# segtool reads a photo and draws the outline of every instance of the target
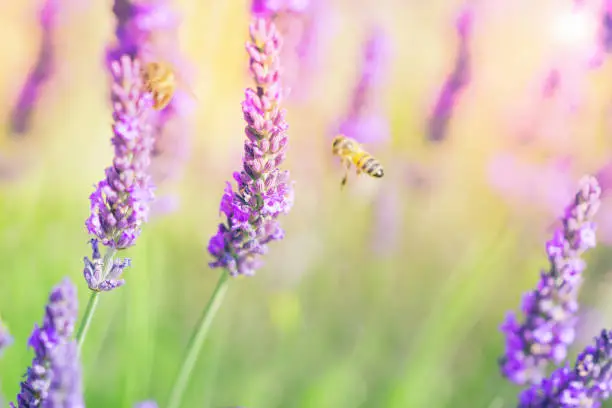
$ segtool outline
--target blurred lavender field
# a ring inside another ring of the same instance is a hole
[[[283,221],[286,239],[272,244],[258,275],[233,279],[184,399],[184,407],[307,408],[342,407],[516,407],[518,388],[501,377],[497,361],[505,347],[499,328],[508,310],[518,310],[522,293],[534,287],[547,263],[545,244],[583,174],[597,174],[605,196],[596,220],[599,246],[588,254],[577,339],[570,353],[571,359],[604,328],[612,329],[612,252],[612,203],[605,197],[612,183],[612,92],[611,67],[601,22],[602,1],[585,1],[576,12],[572,0],[483,0],[471,2],[434,0],[312,0],[307,14],[279,16],[278,27],[285,36],[283,82],[292,89],[285,101],[290,142],[285,166],[295,181],[295,205]],[[25,344],[53,285],[68,275],[78,287],[81,315],[89,296],[82,278],[83,256],[90,254],[83,222],[90,215],[88,198],[112,158],[108,72],[105,66],[106,50],[114,40],[115,21],[111,2],[58,0],[51,30],[38,21],[43,0],[0,3],[0,314],[16,341],[0,358],[0,390],[10,402],[19,390],[19,382],[32,357]],[[219,203],[225,183],[240,163],[244,140],[244,121],[240,107],[249,80],[244,44],[248,36],[249,1],[175,0],[168,3],[183,19],[177,36],[189,66],[186,82],[197,98],[187,99],[185,130],[175,139],[163,140],[153,164],[157,199],[137,246],[128,250],[135,267],[126,271],[126,286],[103,296],[82,353],[87,407],[126,407],[149,398],[165,402],[193,325],[216,283],[217,272],[209,268],[208,240],[220,221]],[[342,169],[331,153],[331,139],[340,130],[364,142],[385,167],[384,179],[349,174],[348,187],[340,191]],[[24,87],[46,41],[51,41],[52,55],[42,57],[49,66],[28,119],[14,117]]]

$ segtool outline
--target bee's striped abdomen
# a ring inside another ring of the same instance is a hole
[[[364,152],[359,155],[355,157],[355,165],[363,172],[373,177],[379,178],[384,176],[384,172],[383,167],[379,161],[368,153]]]

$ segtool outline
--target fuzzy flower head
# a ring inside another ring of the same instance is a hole
[[[261,17],[270,16],[282,12],[290,12],[299,13],[304,11],[309,6],[310,0],[252,0],[251,10],[252,14]]]
[[[209,266],[226,268],[231,275],[252,275],[260,265],[259,256],[267,253],[267,244],[272,241],[282,239],[284,233],[277,221],[277,216],[288,213],[293,203],[293,190],[287,171],[282,171],[279,167],[284,160],[288,141],[286,131],[288,127],[285,121],[285,113],[280,107],[282,93],[279,81],[281,39],[274,24],[269,20],[255,18],[250,27],[250,42],[245,46],[250,57],[250,72],[256,83],[256,89],[246,89],[245,100],[242,105],[243,114],[247,124],[245,130],[247,138],[244,145],[243,169],[233,174],[237,185],[236,191],[229,182],[221,200],[220,210],[226,216],[226,223],[220,225],[217,234],[212,237],[209,243],[208,250],[215,259]]]
[[[469,42],[471,37],[473,24],[473,5],[467,4],[461,8],[455,21],[455,28],[458,41],[458,48],[456,52],[455,62],[451,71],[448,75],[438,95],[429,120],[428,127],[428,140],[437,142],[444,140],[447,136],[448,128],[452,115],[461,93],[469,83],[471,79],[471,56],[469,48]]]
[[[599,337],[595,337],[594,345],[587,346],[583,352],[579,354],[573,369],[562,367],[556,370],[539,384],[531,387],[521,393],[519,397],[519,408],[559,407],[564,408],[576,407],[593,408],[600,407],[602,402],[610,397],[612,386],[612,331],[603,330]]]
[[[144,90],[140,74],[140,63],[125,56],[111,66],[114,79],[112,87],[115,100],[113,116],[114,122],[112,143],[114,147],[114,155],[113,164],[106,169],[104,179],[98,183],[96,190],[90,197],[91,205],[91,214],[86,223],[87,230],[106,246],[117,249],[124,249],[132,246],[139,235],[143,223],[147,221],[149,205],[153,198],[153,188],[147,170],[149,166],[153,142],[148,116],[151,111],[152,96]]]
[[[10,334],[7,327],[5,326],[0,317],[0,355],[2,354],[3,350],[10,346],[13,342],[13,339]]]
[[[347,113],[333,134],[344,134],[362,143],[382,142],[389,138],[390,132],[388,120],[382,113],[381,96],[381,89],[389,67],[390,55],[390,40],[385,30],[379,26],[374,26],[369,33],[363,47],[363,56],[360,77],[351,97]]]
[[[25,375],[26,379],[21,384],[21,390],[17,397],[17,408],[27,408],[40,406],[47,407],[61,407],[68,406],[76,408],[84,407],[82,400],[80,369],[74,343],[72,339],[78,310],[76,291],[76,287],[66,278],[51,291],[45,311],[45,315],[41,326],[35,325],[28,344],[34,351],[35,355],[32,362]],[[66,405],[61,401],[72,402],[72,405]]]
[[[536,289],[524,295],[521,308],[525,319],[520,323],[514,314],[510,313],[501,328],[506,336],[506,353],[500,360],[501,373],[511,381],[520,384],[536,384],[542,379],[549,363],[559,364],[565,360],[568,347],[575,338],[576,317],[578,309],[577,295],[583,279],[582,274],[586,265],[582,257],[585,251],[596,246],[595,227],[592,220],[599,207],[601,190],[599,185],[594,177],[584,177],[580,184],[580,188],[572,204],[568,206],[562,221],[563,225],[545,246],[550,264],[549,270],[542,272]]]

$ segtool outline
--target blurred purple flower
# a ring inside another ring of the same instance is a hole
[[[24,134],[30,129],[32,114],[39,97],[40,92],[42,88],[48,80],[54,70],[55,60],[53,38],[54,31],[57,24],[57,17],[59,9],[59,0],[43,0],[44,2],[39,15],[39,20],[42,30],[42,39],[37,59],[25,82],[16,104],[10,116],[10,130],[16,134]]]
[[[310,0],[252,0],[251,7],[251,13],[260,17],[268,17],[280,12],[292,12],[299,13],[305,10],[309,6]]]
[[[135,404],[134,407],[135,408],[158,408],[158,406],[156,402],[152,400],[146,400],[148,401],[143,401]]]
[[[612,53],[612,0],[603,0],[602,8],[600,17],[601,21],[599,36],[600,45],[603,52],[608,53]]]
[[[210,263],[211,268],[225,267],[230,275],[253,275],[261,264],[259,257],[267,252],[267,244],[272,241],[283,239],[284,233],[276,219],[279,215],[288,213],[293,204],[293,188],[287,171],[281,171],[279,167],[284,160],[288,141],[285,113],[281,108],[282,91],[279,79],[281,38],[273,22],[266,19],[254,18],[250,25],[250,41],[245,45],[250,58],[249,66],[251,74],[256,83],[255,89],[248,88],[245,93],[245,100],[242,105],[243,114],[247,124],[245,131],[247,137],[244,147],[243,169],[233,175],[238,186],[235,192],[229,182],[221,200],[220,211],[226,215],[226,223],[220,224],[217,234],[210,239],[208,250],[216,260]]]
[[[81,381],[80,366],[75,342],[72,338],[78,310],[76,288],[66,277],[62,282],[55,286],[50,294],[43,321],[42,326],[35,326],[28,343],[34,350],[35,356],[25,375],[26,379],[21,383],[21,390],[17,397],[17,407],[21,408],[38,407],[56,408],[65,407],[77,408],[84,407]]]
[[[171,65],[181,85],[186,78],[191,76],[191,68],[180,51],[178,30],[181,23],[181,16],[174,10],[168,0],[142,1],[115,0],[113,10],[117,18],[116,37],[118,42],[107,50],[107,60],[109,64],[125,54],[145,62],[153,61],[167,63]],[[178,86],[169,104],[161,111],[155,111],[151,113],[155,146],[152,153],[152,161],[150,173],[157,184],[167,179],[177,177],[181,174],[183,166],[180,165],[189,157],[189,141],[193,126],[191,119],[194,108],[194,99],[182,87]]]
[[[556,232],[546,246],[551,268],[547,271],[542,271],[537,288],[524,295],[521,308],[526,320],[519,324],[514,313],[509,313],[501,328],[506,336],[506,353],[500,360],[500,368],[503,375],[511,381],[520,384],[536,384],[540,382],[549,363],[559,364],[565,360],[568,346],[573,342],[575,335],[576,314],[578,310],[577,295],[582,282],[582,273],[586,266],[582,256],[585,251],[596,246],[595,227],[592,220],[599,207],[601,190],[594,176],[581,179],[580,188],[573,203],[567,207],[565,215],[562,219],[563,227]]]
[[[105,170],[106,176],[98,185],[95,192],[90,196],[91,204],[91,214],[86,223],[87,230],[106,246],[117,249],[124,249],[133,245],[139,234],[143,223],[147,221],[149,205],[153,198],[153,187],[147,172],[153,143],[148,115],[151,111],[151,96],[144,90],[140,76],[140,66],[138,60],[132,60],[127,55],[112,65],[112,73],[115,81],[112,86],[113,93],[116,98],[113,116],[114,120],[112,141],[115,153],[112,165]]]
[[[583,352],[578,355],[573,370],[566,366],[558,368],[549,377],[544,379],[540,384],[534,385],[521,393],[519,397],[519,407],[523,408],[566,407],[589,407],[593,408],[600,407],[602,401],[609,399],[612,386],[612,332],[603,330],[600,336],[595,338],[595,344],[586,347]]]
[[[0,320],[0,357],[2,354],[3,350],[12,345],[13,341],[13,339],[9,332],[8,328],[4,325],[1,319]]]
[[[286,90],[286,97],[296,101],[302,101],[310,99],[316,89],[312,82],[324,68],[322,53],[327,45],[326,40],[330,35],[330,31],[333,27],[333,12],[326,0],[309,0],[297,6],[290,4],[286,7],[281,7],[280,11],[273,13],[277,27],[283,38],[283,46],[281,57],[283,64],[282,81]]]
[[[348,110],[334,134],[343,134],[353,138],[362,143],[368,143],[383,142],[389,139],[390,133],[388,120],[381,111],[381,88],[389,67],[390,53],[390,47],[388,35],[381,26],[375,26],[369,33],[363,49],[363,59],[360,78],[351,98]]]
[[[575,182],[571,174],[572,159],[567,156],[555,157],[542,164],[529,162],[511,153],[503,152],[495,155],[491,158],[487,168],[489,186],[497,193],[501,195],[503,199],[521,208],[534,207],[546,213],[556,216],[562,212],[566,204],[574,194]]]
[[[472,4],[466,4],[461,9],[455,22],[458,41],[458,48],[453,69],[448,76],[438,96],[428,123],[428,140],[437,142],[442,141],[447,137],[448,125],[453,113],[454,108],[461,93],[471,80],[471,57],[469,47],[472,31],[474,10]]]

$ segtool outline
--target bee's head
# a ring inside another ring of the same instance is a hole
[[[333,139],[332,146],[333,149],[338,149],[345,138],[346,137],[342,135],[338,135]]]

